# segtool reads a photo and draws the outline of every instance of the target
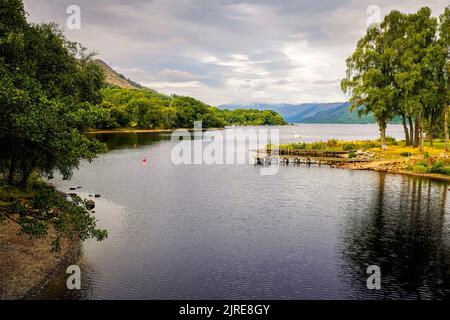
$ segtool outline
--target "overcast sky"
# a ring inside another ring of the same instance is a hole
[[[260,0],[250,1],[226,0],[24,0],[31,22],[55,22],[64,27],[66,36],[99,53],[98,57],[112,66],[115,70],[144,85],[168,94],[173,93],[192,96],[213,105],[229,103],[292,103],[345,101],[346,97],[340,91],[339,81],[345,74],[345,58],[349,56],[370,22],[376,19],[378,6],[381,17],[394,8],[406,12],[412,12],[425,5],[431,7],[434,15],[440,15],[449,0],[420,1],[356,0],[286,0],[280,1]],[[70,5],[78,5],[81,10],[81,29],[69,30],[66,22],[69,16],[66,11]]]

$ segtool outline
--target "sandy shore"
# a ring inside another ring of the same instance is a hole
[[[64,240],[61,243],[61,250],[57,253],[51,253],[51,240],[50,236],[40,239],[35,238],[31,239],[26,235],[18,235],[20,227],[12,222],[8,221],[0,224],[0,298],[9,300],[14,299],[25,299],[29,296],[38,292],[55,276],[63,269],[77,261],[80,255],[81,249],[81,243],[77,240],[72,241]]]

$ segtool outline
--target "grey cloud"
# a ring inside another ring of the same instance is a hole
[[[176,82],[183,82],[196,81],[201,79],[201,77],[197,75],[195,75],[185,71],[170,69],[165,69],[161,71],[160,71],[157,76],[161,81]]]
[[[82,11],[82,30],[66,31],[67,37],[99,52],[100,58],[122,70],[125,75],[138,81],[153,84],[160,90],[170,93],[190,94],[212,104],[259,101],[276,102],[333,101],[346,99],[340,91],[338,79],[344,76],[345,59],[353,50],[357,40],[366,29],[367,7],[375,3],[371,0],[358,1],[354,0],[250,0],[246,1],[226,0],[76,0]],[[67,17],[66,9],[74,0],[24,0],[32,22],[54,21],[64,26]],[[448,0],[435,0],[429,1],[403,0],[397,1],[377,0],[383,15],[395,7],[403,11],[413,11],[424,5],[429,5],[437,15],[448,5]]]

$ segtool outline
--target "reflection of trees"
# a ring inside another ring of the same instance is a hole
[[[124,149],[130,148],[135,146],[137,147],[148,146],[156,144],[162,141],[170,141],[171,137],[170,134],[149,132],[134,132],[130,133],[115,133],[97,134],[93,134],[88,137],[95,138],[107,144],[109,150]]]
[[[397,298],[437,298],[450,297],[450,235],[449,226],[445,220],[445,207],[447,192],[447,185],[415,177],[404,177],[392,176],[380,173],[378,187],[369,203],[368,207],[362,208],[352,208],[346,219],[342,239],[343,268],[352,292],[360,297]],[[366,268],[370,265],[377,265],[381,266],[382,282],[382,288],[379,292],[366,289]]]

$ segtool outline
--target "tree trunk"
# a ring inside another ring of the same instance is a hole
[[[409,140],[410,142],[410,146],[414,145],[414,129],[413,122],[411,116],[407,117],[408,119],[410,131],[410,136]]]
[[[31,173],[32,172],[27,171],[22,173],[22,176],[19,183],[20,187],[25,188],[27,187],[29,178]]]
[[[14,179],[16,167],[16,163],[14,155],[13,157],[11,157],[9,168],[8,181],[8,185],[13,186],[14,184]]]
[[[433,147],[433,139],[434,133],[433,129],[434,123],[434,117],[432,114],[430,122],[430,126],[428,134],[429,134],[429,139],[430,147]]]
[[[386,125],[380,125],[380,129],[381,143],[381,149],[384,150],[387,148],[386,143]]]
[[[418,147],[420,143],[420,124],[419,117],[416,117],[414,121],[414,138],[413,147]]]
[[[449,106],[445,108],[444,109],[444,124],[445,140],[446,150],[448,153],[449,149],[449,138],[448,121],[448,110],[450,106]]]
[[[430,147],[433,147],[433,129],[430,128],[429,137],[429,141]]]
[[[15,171],[13,166],[12,163],[9,169],[8,180],[8,185],[12,186],[13,184],[14,186],[14,171]]]
[[[424,150],[424,124],[423,117],[420,117],[419,128],[419,148],[420,152],[423,152]]]
[[[403,113],[402,115],[402,123],[404,131],[405,136],[406,146],[409,146],[410,144],[410,138],[408,128],[406,121],[405,115]]]

